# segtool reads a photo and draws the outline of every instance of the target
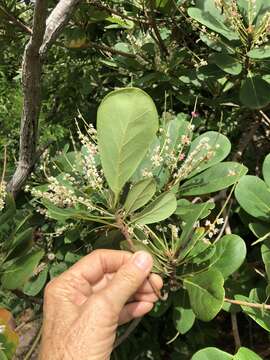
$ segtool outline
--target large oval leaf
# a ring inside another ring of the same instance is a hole
[[[246,175],[240,180],[236,187],[235,194],[237,200],[243,209],[249,214],[253,216],[262,220],[270,221],[270,193],[264,181],[256,176]]]
[[[266,81],[262,79],[259,75],[249,75],[242,83],[240,91],[240,101],[247,107],[253,109],[259,109],[264,107],[270,103],[270,99],[269,95],[270,91],[270,84]]]
[[[264,242],[261,247],[261,253],[262,257],[265,267],[267,278],[269,283],[270,281],[270,241],[268,240]]]
[[[248,56],[253,59],[265,59],[270,57],[270,46],[268,45],[257,48],[254,48],[247,53]]]
[[[238,350],[237,354],[234,355],[233,360],[262,360],[262,358],[255,353],[249,349],[244,347],[242,347]]]
[[[246,246],[244,240],[240,237],[231,233],[230,235],[226,235],[221,238],[216,244],[216,250],[214,256],[214,267],[218,269],[222,274],[225,279],[227,277],[236,271],[242,264],[246,256]]]
[[[233,75],[238,75],[240,74],[242,70],[242,66],[241,63],[239,63],[237,59],[227,54],[221,53],[215,53],[217,54],[213,54],[210,59],[221,69],[225,72],[230,74]]]
[[[216,18],[215,14],[210,14],[212,13],[193,7],[192,7],[188,9],[188,15],[194,19],[207,27],[212,30],[222,35],[228,39],[229,40],[234,40],[238,39],[238,35],[234,32],[225,26],[220,20]]]
[[[26,281],[32,276],[35,269],[44,255],[44,250],[38,250],[24,256],[15,261],[11,266],[7,268],[4,274],[1,279],[3,287],[10,290],[22,288]]]
[[[226,188],[232,185],[238,181],[241,177],[247,173],[247,168],[241,164],[234,162],[223,162],[212,166],[212,167],[197,175],[188,180],[180,186],[179,190],[181,195],[200,195],[215,192]]]
[[[38,295],[41,290],[42,290],[46,283],[48,275],[48,267],[47,267],[36,276],[38,277],[30,278],[24,285],[23,290],[24,294],[28,295],[29,296],[34,296]]]
[[[221,309],[223,304],[225,292],[223,286],[224,280],[221,274],[218,270],[214,269],[209,270],[201,273],[184,279],[184,284],[188,292],[192,309],[198,319],[205,321],[209,321],[213,319],[218,313]]]
[[[270,188],[270,154],[268,154],[265,159],[263,163],[263,166],[262,170],[264,179],[268,187]]]
[[[176,209],[177,205],[176,198],[174,194],[170,192],[162,194],[158,197],[151,203],[141,212],[137,214],[132,218],[132,222],[138,224],[142,225],[154,223],[164,220],[174,213]]]
[[[205,147],[203,148],[197,153],[193,157],[193,163],[199,162],[200,160],[208,155],[209,151],[213,151],[214,153],[210,158],[199,165],[195,170],[190,173],[189,178],[218,163],[225,159],[229,154],[231,150],[231,144],[227,137],[217,132],[213,131],[208,131],[210,132],[206,132],[195,139],[191,144],[189,152],[189,155],[198,149],[198,146],[203,143],[208,143],[209,149]]]
[[[145,179],[144,179],[133,185],[128,194],[125,202],[124,207],[127,213],[131,213],[135,211],[143,206],[149,202],[155,193],[156,191],[156,183],[154,179],[149,178]]]
[[[199,351],[195,354],[193,356],[191,359],[192,360],[233,360],[233,356],[225,352],[213,347],[208,347],[210,348],[206,348]]]
[[[270,332],[270,316],[268,311],[262,311],[262,309],[241,305],[241,307],[245,314],[252,318],[254,321],[267,331]],[[241,295],[236,295],[235,298],[237,300],[248,302],[261,303],[260,299],[257,298],[256,293],[256,289],[252,289],[250,296],[248,297]]]
[[[145,155],[149,146],[154,139],[158,126],[158,115],[155,105],[149,95],[137,88],[125,88],[111,92],[105,97],[98,110],[97,117],[97,130],[98,144],[104,173],[110,187],[117,197],[123,186],[130,178],[135,171]]]

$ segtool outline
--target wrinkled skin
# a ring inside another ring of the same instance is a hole
[[[160,277],[151,273],[153,262],[151,256],[145,252],[138,252],[133,255],[125,251],[103,250],[97,250],[82,259],[68,270],[50,282],[45,289],[43,333],[39,360],[106,360],[110,357],[116,337],[117,327],[130,321],[135,318],[142,317],[151,310],[157,297],[153,290],[153,286],[160,290],[162,286],[162,281]],[[151,276],[151,284],[148,280]]]

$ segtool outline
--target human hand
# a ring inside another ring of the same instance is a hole
[[[73,265],[70,269],[51,281],[46,287],[44,299],[44,313],[42,343],[39,360],[70,360],[74,359],[87,360],[109,360],[115,340],[117,327],[135,318],[143,316],[151,310],[157,298],[152,286],[159,290],[162,286],[162,280],[158,275],[150,274],[153,264],[152,258],[148,253],[140,251],[133,255],[129,252],[110,250],[96,250]],[[151,278],[151,285],[149,281],[149,274]]]

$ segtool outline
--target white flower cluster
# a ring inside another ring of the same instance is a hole
[[[93,126],[89,126],[87,129],[88,136],[83,135],[79,129],[79,138],[82,144],[86,150],[86,154],[83,154],[83,165],[84,177],[88,184],[95,190],[101,190],[103,183],[103,175],[102,171],[98,171],[95,158],[98,153],[98,148],[95,142],[96,140],[96,131]]]
[[[224,219],[222,218],[218,218],[217,220],[212,223],[208,220],[205,221],[205,227],[208,228],[209,232],[208,233],[208,237],[211,239],[214,235],[218,234],[220,230],[215,226],[218,225],[222,225],[224,223]]]
[[[182,180],[186,178],[193,170],[198,169],[201,164],[205,161],[209,160],[213,157],[215,153],[212,148],[209,144],[209,138],[203,138],[193,151],[189,154],[187,158],[183,164],[173,175],[174,180],[174,184],[178,183]],[[201,152],[202,156],[198,156]],[[206,150],[206,155],[205,153]]]
[[[3,334],[5,332],[6,326],[4,325],[0,325],[0,334]]]
[[[5,203],[6,193],[7,195],[6,190],[6,184],[3,180],[0,184],[0,211],[2,211],[4,207]]]
[[[52,176],[48,178],[49,183],[48,186],[48,191],[42,191],[37,189],[33,189],[31,194],[37,198],[39,198],[48,200],[53,204],[62,208],[74,206],[77,202],[77,197],[74,193],[74,190],[63,185],[58,182],[60,181],[56,178]]]

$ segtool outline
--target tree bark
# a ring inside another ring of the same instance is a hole
[[[22,74],[23,92],[24,98],[22,115],[21,120],[20,141],[19,160],[14,174],[8,185],[8,191],[12,192],[14,196],[21,190],[33,168],[37,158],[38,134],[39,117],[41,106],[41,83],[42,63],[43,59],[51,45],[56,39],[72,14],[79,1],[80,0],[60,0],[49,16],[46,22],[47,8],[47,0],[36,0],[33,21],[32,35],[25,49],[22,67]]]
[[[42,66],[39,51],[42,44],[46,26],[47,0],[37,0],[36,3],[34,13],[32,35],[25,49],[22,67],[22,81],[24,100],[21,120],[20,139],[19,162],[12,178],[8,185],[8,190],[12,192],[15,196],[23,185],[28,176],[31,171],[33,165],[37,147],[38,133],[38,120],[40,112],[41,100],[41,70]]]

